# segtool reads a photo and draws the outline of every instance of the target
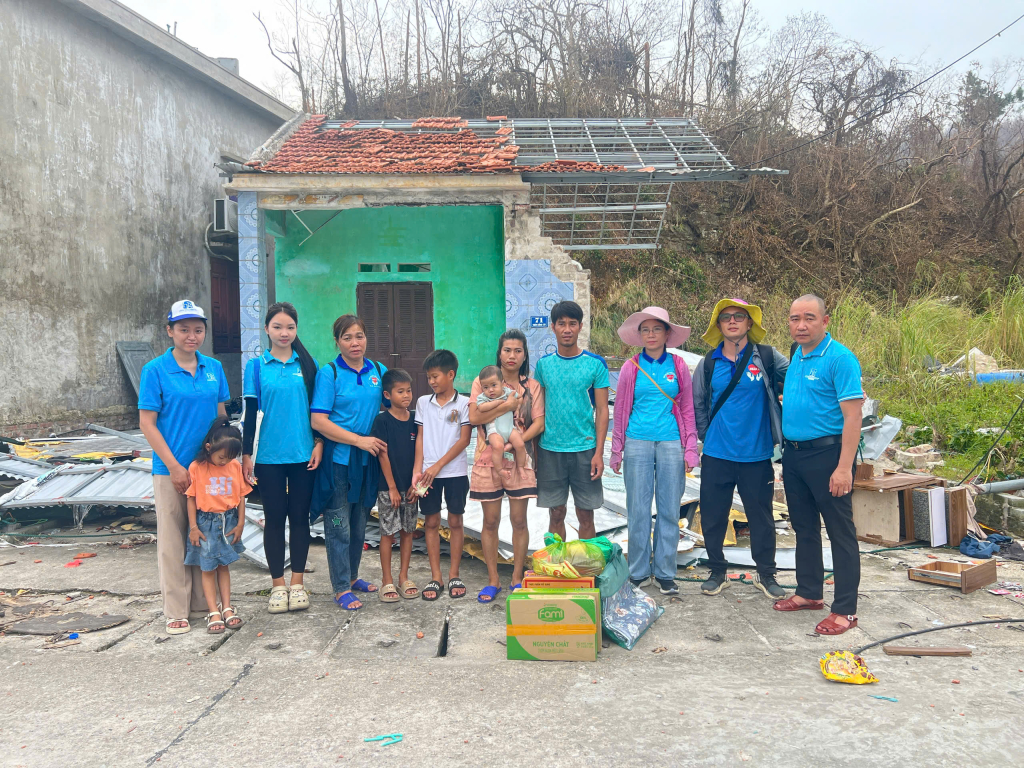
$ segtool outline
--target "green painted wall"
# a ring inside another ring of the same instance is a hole
[[[278,237],[275,246],[276,300],[293,302],[300,315],[300,336],[311,353],[323,364],[337,355],[330,329],[337,316],[356,311],[356,284],[362,282],[416,281],[433,283],[435,347],[452,349],[461,361],[456,386],[465,392],[482,366],[493,363],[497,339],[505,329],[503,209],[499,206],[447,206],[397,207],[346,209],[331,219],[332,211],[308,211],[298,214],[315,234],[300,245],[310,234],[290,212],[283,221],[284,237]],[[430,263],[431,272],[399,273],[398,263]],[[389,263],[391,272],[359,273],[359,263]]]

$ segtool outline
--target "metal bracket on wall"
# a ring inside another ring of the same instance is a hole
[[[338,215],[342,212],[342,210],[338,210],[319,226],[315,230],[311,230],[307,224],[303,221],[296,210],[289,209],[290,211],[300,223],[310,234],[300,242],[299,246],[303,245],[310,238],[324,227]]]

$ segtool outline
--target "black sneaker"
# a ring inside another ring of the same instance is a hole
[[[702,593],[706,595],[716,595],[730,586],[726,573],[718,573],[712,572],[706,581],[702,584],[701,589]]]
[[[675,580],[663,580],[659,579],[658,582],[660,589],[660,593],[663,595],[679,595],[679,590]]]
[[[786,597],[786,592],[777,582],[773,575],[767,575],[763,576],[755,573],[754,580],[754,585],[758,588],[768,597],[773,600],[779,600]]]
[[[648,577],[640,581],[630,578],[631,584],[636,587],[641,589],[648,586],[652,584],[652,577]]]

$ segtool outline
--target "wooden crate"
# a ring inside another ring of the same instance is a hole
[[[902,473],[855,480],[853,484],[853,516],[858,540],[885,547],[907,544],[917,540],[914,529],[912,491],[916,489],[945,485],[945,480],[931,476]]]
[[[965,563],[942,561],[931,562],[908,570],[908,576],[910,580],[956,587],[960,588],[962,593],[967,594],[997,581],[997,562],[993,559],[977,565]]]

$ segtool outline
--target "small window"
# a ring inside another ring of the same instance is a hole
[[[398,266],[398,272],[403,273],[425,273],[431,271],[431,263],[400,263]]]
[[[357,270],[361,273],[372,273],[389,272],[391,271],[389,263],[360,263]]]

